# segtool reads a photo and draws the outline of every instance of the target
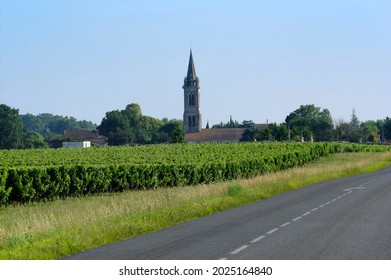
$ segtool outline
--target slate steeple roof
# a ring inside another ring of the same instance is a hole
[[[197,79],[196,74],[193,58],[192,54],[192,50],[190,50],[190,55],[188,69],[187,76],[187,80],[190,81],[190,80],[195,81]]]

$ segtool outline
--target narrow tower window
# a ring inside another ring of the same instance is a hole
[[[190,94],[189,97],[189,106],[195,106],[195,98],[194,94]]]
[[[188,125],[190,129],[192,126],[192,119],[190,115],[188,118]]]

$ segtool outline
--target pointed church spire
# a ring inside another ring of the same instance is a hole
[[[184,113],[183,117],[184,133],[196,132],[200,132],[202,129],[202,118],[200,108],[200,91],[199,80],[196,75],[192,53],[192,51],[190,48],[190,55],[188,68],[187,75],[184,80],[184,84],[182,88],[184,89]]]
[[[192,81],[196,80],[196,74],[193,58],[192,54],[192,50],[190,50],[190,55],[188,68],[187,77],[188,80],[194,80]]]

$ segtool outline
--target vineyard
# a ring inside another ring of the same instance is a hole
[[[352,152],[380,152],[390,150],[391,146],[349,144],[339,143],[251,143],[229,144],[210,144],[195,145],[156,145],[125,147],[109,147],[85,149],[73,149],[11,150],[0,150],[0,205],[6,205],[12,203],[23,203],[35,201],[43,201],[74,196],[80,196],[111,192],[121,192],[127,190],[143,190],[156,188],[199,184],[239,178],[247,178],[266,173],[302,165],[333,153]]]

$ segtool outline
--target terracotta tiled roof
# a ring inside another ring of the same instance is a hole
[[[217,128],[213,129],[204,129],[200,132],[196,132],[190,133],[185,134],[185,141],[193,143],[212,142],[239,142],[243,134],[246,129],[244,128]]]

